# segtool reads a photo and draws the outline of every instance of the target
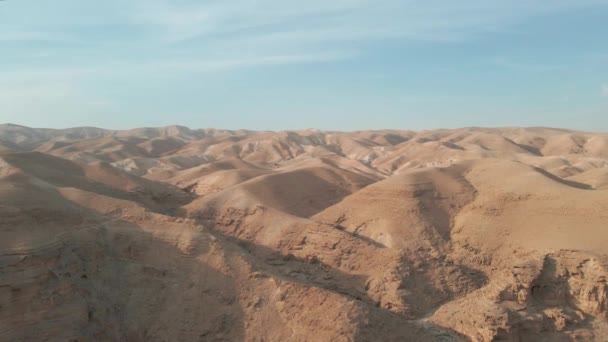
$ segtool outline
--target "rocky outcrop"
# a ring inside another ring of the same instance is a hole
[[[439,309],[431,320],[437,323],[451,327],[475,341],[540,341],[601,340],[602,333],[608,330],[606,278],[608,274],[606,261],[596,256],[576,251],[561,251],[544,255],[529,255],[525,262],[502,269],[498,268],[490,278],[491,282],[485,287]]]

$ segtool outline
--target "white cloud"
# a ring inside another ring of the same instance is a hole
[[[167,61],[160,61],[142,65],[142,68],[153,70],[169,70],[173,71],[177,70],[199,72],[212,72],[260,66],[271,66],[295,64],[320,63],[324,63],[338,61],[352,58],[355,53],[343,52],[329,52],[327,53],[297,54],[256,56],[248,58],[213,60],[189,60]]]
[[[517,61],[507,58],[497,58],[492,61],[492,63],[498,66],[514,70],[517,70],[527,72],[547,72],[563,70],[564,66],[555,65],[543,63],[530,62],[526,61]]]
[[[2,110],[0,113],[0,122],[24,122],[31,118],[39,117],[41,115],[51,115],[59,113],[63,116],[78,115],[92,115],[104,113],[112,108],[112,103],[108,100],[89,93],[83,90],[78,83],[60,82],[51,82],[49,83],[33,83],[25,85],[0,84],[0,107]]]
[[[328,51],[319,53],[287,54],[253,55],[237,58],[192,58],[152,59],[145,61],[141,61],[135,65],[129,62],[113,62],[101,63],[89,66],[85,65],[66,67],[30,67],[1,70],[2,76],[0,83],[1,95],[5,97],[23,92],[14,93],[11,88],[27,89],[31,87],[35,87],[30,91],[36,92],[37,85],[45,85],[53,94],[57,95],[62,86],[55,89],[50,85],[56,84],[60,85],[101,79],[103,78],[140,77],[150,73],[157,73],[167,72],[171,74],[178,72],[197,72],[201,73],[212,72],[224,72],[245,68],[317,63],[330,63],[354,58],[357,54],[352,51]]]
[[[605,97],[608,97],[608,84],[603,84],[601,87],[601,95]]]
[[[140,9],[133,13],[132,19],[135,23],[155,26],[163,30],[167,38],[173,41],[185,40],[199,36],[208,36],[221,34],[228,35],[256,35],[258,34],[245,31],[263,28],[272,32],[282,32],[290,30],[289,26],[308,26],[306,22],[312,22],[320,19],[321,25],[326,26],[324,21],[333,19],[368,3],[368,1],[354,0],[328,1],[309,1],[305,2],[292,0],[279,1],[263,0],[234,0],[230,1],[208,1],[203,3],[194,1],[188,1],[177,6],[171,1],[140,2]]]
[[[608,4],[608,0],[556,0],[552,1],[528,0],[467,0],[457,1],[429,0],[336,0],[332,1],[270,0],[184,0],[180,1],[168,0],[109,0],[98,2],[40,0],[35,4],[28,2],[5,2],[0,13],[0,40],[67,40],[76,38],[88,44],[111,44],[137,45],[184,42],[193,39],[200,39],[188,49],[215,51],[226,48],[226,54],[232,54],[240,48],[258,49],[259,54],[318,53],[321,46],[340,44],[349,45],[358,44],[361,50],[366,42],[381,39],[394,39],[440,41],[459,41],[486,32],[509,30],[520,21],[539,15],[585,7]],[[100,29],[109,33],[88,39],[87,34]],[[28,14],[28,31],[19,31],[24,27],[21,18]]]
[[[411,1],[393,0],[375,1],[371,0],[309,1],[283,0],[234,0],[230,1],[183,2],[179,5],[169,1],[140,2],[141,9],[133,13],[133,20],[139,24],[151,25],[161,29],[171,41],[191,39],[196,37],[221,35],[223,39],[242,38],[251,38],[286,35],[307,40],[314,36],[320,42],[337,38],[366,40],[371,38],[376,39],[382,36],[424,40],[450,40],[461,39],[482,32],[501,30],[512,24],[535,16],[582,7],[608,4],[607,0],[559,0],[548,2],[543,1],[517,0],[504,1],[468,0],[449,2],[437,0],[415,0]]]
[[[31,84],[49,84],[71,82],[100,72],[99,67],[95,68],[91,67],[77,66],[48,66],[46,67],[29,67],[0,69],[2,76],[0,80],[0,86],[12,87],[21,86],[27,86]]]
[[[231,0],[183,1],[163,0],[111,0],[96,2],[39,0],[36,4],[29,2],[5,2],[0,17],[0,41],[70,41],[79,43],[74,51],[53,50],[55,63],[45,63],[47,69],[33,71],[40,73],[64,73],[58,77],[91,77],[129,73],[144,69],[191,70],[199,72],[222,71],[263,66],[334,62],[355,57],[368,49],[367,43],[383,39],[446,41],[460,41],[488,31],[509,30],[518,22],[539,15],[582,7],[608,4],[608,0],[556,0],[551,2],[536,0],[467,0],[446,2],[442,0],[336,0],[332,1],[322,0]],[[502,59],[495,62],[504,67],[534,71],[549,71],[557,67]],[[74,52],[82,52],[86,63],[79,68],[68,64],[65,60],[75,61]],[[22,73],[21,77],[39,77],[12,65],[1,72]],[[97,56],[108,52],[120,56],[114,61]],[[25,27],[20,19],[24,12],[32,16]],[[11,15],[11,9],[21,7],[22,15]],[[105,32],[90,38],[91,32]],[[170,43],[175,45],[167,47],[162,43]],[[153,57],[147,60],[143,53]],[[41,11],[31,11],[39,7]]]
[[[50,65],[42,67],[30,66],[26,67],[4,66],[0,65],[0,115],[0,122],[17,121],[22,119],[21,115],[35,115],[35,113],[95,113],[109,108],[111,102],[86,88],[86,82],[112,70],[103,67],[67,66],[57,66]]]
[[[68,34],[60,33],[38,32],[26,31],[17,31],[8,31],[0,32],[0,42],[21,42],[25,41],[36,42],[71,42],[75,41],[73,37],[69,36]]]

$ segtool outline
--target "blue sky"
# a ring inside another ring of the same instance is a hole
[[[458,1],[416,0],[256,0],[111,0],[99,1],[55,0],[7,0],[0,2],[0,121],[39,127],[95,126],[117,128],[178,124],[194,127],[281,129],[314,128],[344,130],[391,128],[414,129],[472,126],[552,126],[598,131],[608,131],[608,0],[462,0]]]

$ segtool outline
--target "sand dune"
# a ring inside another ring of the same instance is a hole
[[[344,132],[305,130],[283,132],[203,129],[174,126],[116,131],[88,127],[56,130],[0,124],[0,335],[2,340],[263,341],[603,341],[608,334],[608,134],[545,128],[471,128],[418,131],[393,130]]]

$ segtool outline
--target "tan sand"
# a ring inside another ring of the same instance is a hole
[[[315,130],[264,132],[193,129],[177,126],[116,131],[88,128],[52,130],[0,124],[0,341],[585,341],[606,341],[608,326],[608,134],[545,128],[467,128],[450,130],[329,132]]]

